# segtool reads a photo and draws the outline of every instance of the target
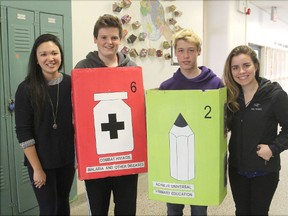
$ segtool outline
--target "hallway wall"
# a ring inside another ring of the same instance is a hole
[[[199,35],[203,37],[203,51],[198,62],[199,66],[203,64],[213,69],[216,74],[222,76],[224,64],[227,56],[231,49],[238,45],[252,43],[261,46],[271,47],[288,51],[288,24],[281,21],[274,22],[270,20],[270,15],[266,12],[256,7],[248,1],[247,5],[251,10],[251,15],[246,15],[238,10],[239,1],[235,0],[231,1],[215,0],[211,1],[180,1],[160,1],[165,6],[175,4],[179,10],[184,11],[180,23],[183,27],[194,29]],[[96,49],[93,39],[92,33],[95,22],[99,16],[105,13],[112,13],[112,1],[84,1],[74,0],[72,3],[72,18],[73,48],[73,66],[81,59],[85,57],[88,52]],[[134,59],[138,65],[143,67],[144,89],[157,88],[160,83],[172,75],[178,67],[176,66],[171,66],[170,61],[166,61],[157,59],[138,59]],[[140,1],[132,1],[136,5]],[[135,11],[131,14],[135,17]],[[193,2],[193,6],[189,5]]]

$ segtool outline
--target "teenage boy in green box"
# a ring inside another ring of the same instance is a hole
[[[202,44],[201,39],[196,33],[192,31],[187,29],[183,29],[175,35],[174,40],[174,49],[177,60],[180,67],[174,74],[171,78],[163,82],[160,86],[160,90],[186,90],[190,89],[197,90],[217,89],[223,87],[223,85],[220,78],[215,75],[212,70],[204,66],[198,67],[197,63],[197,59],[201,52],[201,46]],[[184,204],[179,204],[167,203],[167,211],[168,215],[183,215]],[[199,206],[191,205],[191,215],[207,215],[207,206]]]

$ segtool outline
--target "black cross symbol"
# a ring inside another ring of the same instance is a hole
[[[124,130],[124,122],[117,122],[116,115],[115,113],[111,114],[108,114],[109,122],[110,123],[102,123],[101,126],[102,131],[109,131],[110,133],[110,139],[117,139],[118,137],[118,130]]]

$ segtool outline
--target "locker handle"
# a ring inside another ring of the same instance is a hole
[[[9,99],[8,108],[9,111],[12,112],[14,111],[15,107],[15,101],[13,99]]]

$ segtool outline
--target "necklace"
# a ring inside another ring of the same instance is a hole
[[[48,94],[49,99],[52,110],[53,118],[53,123],[52,127],[53,129],[57,129],[58,126],[56,121],[57,121],[58,106],[59,102],[59,86],[60,80],[58,79],[57,89],[57,93],[56,106],[55,111],[54,108],[50,95]]]
[[[250,103],[252,99],[251,100],[245,103],[245,107],[247,107]]]

